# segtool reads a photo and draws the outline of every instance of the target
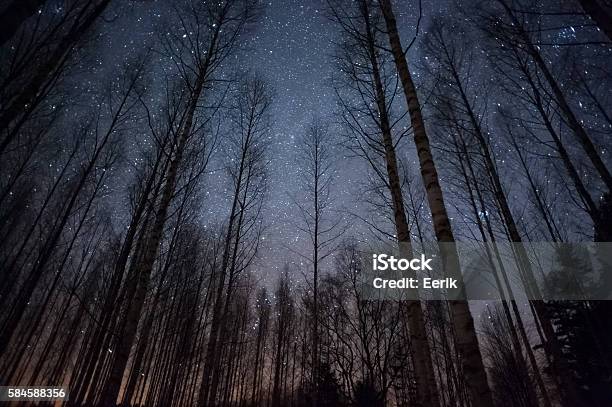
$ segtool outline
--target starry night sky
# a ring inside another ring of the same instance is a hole
[[[264,215],[266,230],[255,267],[261,276],[275,278],[284,264],[291,263],[296,268],[303,268],[299,256],[287,250],[287,246],[300,253],[307,255],[310,249],[307,237],[295,229],[298,213],[294,200],[300,197],[300,184],[296,182],[300,168],[297,152],[297,143],[314,119],[329,124],[331,132],[340,132],[334,117],[337,105],[330,82],[335,69],[332,58],[337,46],[333,40],[338,37],[338,28],[325,16],[325,1],[278,0],[266,2],[265,12],[260,21],[242,38],[241,47],[231,59],[232,68],[242,72],[251,71],[263,76],[273,88],[275,97],[272,110],[274,147],[272,148],[269,178],[269,189]],[[155,49],[160,33],[172,28],[166,17],[172,12],[167,1],[125,2],[107,12],[106,20],[111,21],[112,29],[101,29],[90,57],[94,59],[93,77],[101,78],[147,47]],[[349,236],[365,240],[369,239],[367,228],[349,214],[367,210],[357,199],[366,179],[366,165],[361,159],[348,157],[342,147],[336,146],[336,174],[333,189],[335,211],[351,225]],[[201,215],[204,222],[219,224],[229,213],[227,198],[211,192],[202,204]],[[413,37],[419,10],[416,2],[397,2],[396,13],[405,40]],[[214,170],[206,181],[214,192],[227,186],[226,173]],[[426,25],[428,16],[441,10],[445,3],[424,1],[423,5],[421,31]],[[409,56],[419,58],[418,41]],[[95,80],[90,79],[92,88],[96,86]],[[116,185],[117,196],[123,194]],[[160,78],[154,74],[153,81]]]
[[[292,199],[300,199],[300,186],[297,181],[301,165],[296,156],[296,143],[313,119],[329,123],[332,132],[339,132],[334,113],[338,107],[330,84],[334,69],[332,57],[336,49],[334,40],[338,38],[338,28],[325,16],[325,1],[279,0],[267,2],[264,15],[248,34],[243,37],[240,48],[232,58],[230,69],[240,72],[253,71],[265,77],[274,90],[275,96],[272,112],[273,123],[273,142],[269,178],[269,190],[263,218],[267,227],[260,249],[258,262],[255,266],[259,275],[277,276],[280,268],[288,262],[300,267],[299,256],[289,253],[286,247],[290,246],[296,251],[307,254],[309,250],[308,238],[294,227],[299,213]],[[170,2],[159,0],[149,1],[136,1],[117,4],[105,16],[111,27],[101,29],[91,57],[95,59],[93,76],[101,77],[147,47],[155,49],[160,33],[173,28],[166,17],[171,14]],[[349,235],[360,240],[368,240],[368,228],[349,214],[364,213],[368,210],[359,199],[367,177],[366,163],[362,159],[346,157],[347,152],[338,145],[334,191],[334,208],[351,226]],[[205,181],[211,191],[202,203],[201,216],[204,223],[217,224],[226,219],[229,212],[227,199],[229,194],[216,193],[228,186],[225,171],[213,171]],[[394,6],[403,41],[407,44],[414,35],[419,13],[419,1],[396,1]],[[425,34],[432,16],[442,14],[451,7],[449,2],[425,0],[422,4],[422,16],[419,39]],[[421,51],[421,41],[416,41],[408,56],[417,87],[425,81],[420,69],[426,58]],[[401,147],[402,153],[413,168],[413,173],[419,174],[412,144],[407,137]],[[560,34],[551,31],[553,41],[565,41],[575,33],[565,30]],[[441,171],[441,180],[448,196],[453,194],[453,186],[444,181],[445,172]],[[449,209],[451,216],[461,216],[451,202]],[[160,79],[153,73],[153,82]],[[117,196],[125,193],[118,190]]]
[[[267,2],[266,14],[248,45],[246,56],[254,69],[259,69],[268,79],[275,89],[277,95],[273,115],[275,122],[275,137],[277,145],[270,181],[270,200],[266,217],[270,225],[267,238],[271,240],[262,247],[260,265],[272,271],[271,276],[277,275],[277,270],[287,262],[302,267],[299,257],[286,250],[286,245],[291,245],[294,250],[306,254],[309,249],[308,238],[296,230],[295,223],[298,212],[292,198],[299,199],[298,173],[301,165],[296,159],[296,143],[314,119],[329,123],[331,132],[340,132],[334,117],[337,105],[330,81],[335,69],[332,59],[336,46],[338,30],[325,14],[325,2],[320,0],[307,1],[293,0]],[[358,197],[365,184],[366,174],[366,164],[361,159],[348,157],[342,147],[338,146],[335,152],[337,157],[334,190],[334,208],[351,226],[348,235],[363,240],[371,238],[363,224],[349,214],[368,210],[359,201]],[[397,14],[400,21],[411,23],[403,26],[405,35],[413,34],[419,9],[410,9],[410,2],[398,2]],[[423,18],[430,12],[427,8],[423,5]]]

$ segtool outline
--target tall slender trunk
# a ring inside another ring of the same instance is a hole
[[[230,308],[232,304],[232,296],[235,283],[236,273],[236,263],[242,235],[241,236],[245,212],[244,207],[247,197],[251,180],[250,167],[246,175],[246,183],[244,187],[243,196],[242,200],[238,197],[239,214],[236,223],[236,229],[231,251],[232,255],[229,264],[229,277],[227,285],[226,292],[224,299],[224,308],[219,319],[224,322],[230,313]],[[216,396],[221,374],[219,364],[219,358],[217,358],[211,368],[213,374],[210,393]],[[221,338],[225,338],[230,328],[227,324],[222,324],[220,328],[217,342]],[[222,348],[223,343],[217,343],[218,347]],[[245,154],[242,158],[246,158]],[[219,350],[215,353],[219,354]]]
[[[454,238],[444,202],[443,197],[424,124],[416,90],[409,71],[397,28],[395,16],[393,12],[390,0],[380,0],[380,4],[386,24],[389,40],[395,63],[403,88],[409,112],[423,180],[427,194],[437,240],[444,243],[454,243]],[[451,300],[451,308],[458,350],[472,401],[476,405],[484,407],[493,407],[493,401],[486,374],[477,338],[473,319],[467,301]],[[459,270],[457,253],[455,249],[447,247],[444,260],[452,269]]]
[[[110,0],[102,0],[86,15],[87,6],[79,15],[75,17],[75,21],[71,28],[57,46],[47,61],[42,65],[38,69],[31,79],[23,88],[20,93],[9,105],[5,107],[0,115],[0,130],[7,129],[12,122],[21,114],[28,116],[32,110],[40,101],[41,90],[43,89],[50,79],[55,77],[57,71],[63,67],[73,49],[82,36],[88,32],[98,18],[104,11],[110,2]],[[10,133],[0,143],[0,155],[4,151],[13,140],[17,134],[16,129],[12,129]],[[24,121],[18,121],[18,127],[22,125]]]
[[[506,0],[498,0],[506,12],[512,23],[517,30],[523,42],[527,52],[531,57],[542,73],[552,92],[555,102],[559,107],[564,118],[593,165],[595,169],[599,174],[608,191],[612,191],[612,176],[610,172],[603,161],[591,139],[571,108],[564,94],[539,50],[531,40],[528,33],[506,2]]]
[[[545,109],[542,96],[526,66],[522,63],[521,69],[533,92],[533,96],[534,104],[544,123],[545,127],[553,140],[555,146],[560,158],[568,173],[580,198],[586,207],[586,211],[593,222],[596,235],[607,236],[611,236],[612,232],[610,232],[611,226],[602,221],[600,211],[574,165],[570,156],[560,136],[555,129]]]
[[[175,186],[185,147],[191,133],[195,112],[200,94],[203,88],[204,82],[202,77],[199,76],[190,99],[185,120],[181,128],[175,154],[169,167],[158,208],[156,212],[153,226],[150,232],[141,262],[138,266],[136,272],[134,295],[131,299],[126,316],[125,326],[121,333],[116,349],[116,355],[107,381],[103,391],[101,406],[115,406],[120,389],[125,369],[136,334],[149,284],[150,277],[162,238],[168,212],[175,190]]]
[[[379,122],[384,149],[389,191],[391,195],[394,222],[401,256],[408,258],[412,257],[412,251],[410,247],[410,232],[403,199],[394,142],[391,133],[391,126],[387,109],[387,101],[381,77],[379,64],[368,3],[364,1],[361,8],[362,17],[365,23],[367,51],[370,59],[375,88]],[[434,371],[431,359],[431,351],[427,340],[424,316],[420,301],[410,299],[407,303],[407,314],[411,345],[411,354],[415,370],[413,378],[416,395],[416,406],[430,406],[434,407],[439,405],[438,392]]]
[[[161,296],[161,282],[163,282],[170,268],[171,259],[173,259],[172,254],[176,246],[176,240],[179,230],[176,226],[169,247],[166,264],[164,264],[159,280],[160,282],[151,301],[150,309],[143,325],[137,347],[136,353],[134,357],[129,378],[126,384],[121,404],[129,406],[136,387],[137,382],[141,372],[141,368],[148,342],[151,329],[153,325],[155,312]],[[177,217],[180,221],[185,202],[184,200]]]
[[[515,318],[517,327],[524,345],[538,386],[543,400],[544,407],[551,407],[551,401],[525,330],[521,315],[516,304],[512,288],[507,276],[503,261],[496,245],[496,241],[482,192],[476,181],[476,174],[470,160],[469,154],[464,140],[461,140],[461,149],[466,157],[466,164],[469,175],[474,181],[474,187],[480,208],[480,213],[484,213],[484,222],[480,218],[478,208],[475,201],[468,177],[467,171],[465,171],[463,161],[461,163],[466,183],[468,187],[475,217],[477,221],[478,227],[484,242],[489,263],[493,272],[494,276],[501,298],[504,313],[510,328],[510,333],[514,348],[520,363],[525,366],[525,362],[522,352],[516,327],[511,315],[504,290],[504,286],[507,291]],[[491,249],[487,243],[489,238],[492,245],[493,251],[504,282],[503,287],[496,270]],[[484,228],[486,225],[486,233]]]
[[[218,350],[218,344],[220,335],[224,300],[225,282],[230,261],[230,256],[232,240],[238,209],[240,197],[240,191],[244,174],[247,155],[247,149],[243,148],[240,161],[234,195],[225,238],[222,262],[220,267],[213,307],[210,333],[204,361],[204,374],[200,391],[199,402],[200,405],[214,405],[216,396],[212,391],[213,384],[217,381],[217,377],[218,373],[216,368],[220,356]],[[248,146],[250,134],[248,134],[246,143]]]
[[[283,338],[285,321],[282,321],[282,315],[279,319],[279,324],[277,336],[276,351],[274,370],[273,388],[272,395],[272,407],[277,407],[281,406],[280,382],[281,378],[281,372],[283,352]]]
[[[317,407],[318,400],[319,360],[319,344],[318,293],[319,252],[319,224],[320,220],[319,201],[319,149],[317,144],[315,151],[315,155],[314,162],[315,166],[314,171],[315,176],[314,181],[314,198],[313,202],[314,208],[313,252],[313,310],[312,341],[312,384],[313,388],[312,401],[312,406]]]

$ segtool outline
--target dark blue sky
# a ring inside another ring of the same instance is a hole
[[[274,0],[266,2],[265,15],[242,40],[241,48],[230,60],[227,69],[231,71],[253,71],[265,77],[276,93],[272,113],[273,122],[273,143],[269,179],[269,192],[265,206],[264,218],[267,230],[262,242],[256,269],[263,278],[274,278],[285,263],[293,263],[299,267],[300,258],[286,249],[290,247],[301,253],[307,254],[310,248],[307,236],[297,230],[298,211],[293,200],[300,197],[300,185],[297,181],[301,163],[296,158],[296,144],[314,119],[329,123],[332,134],[340,130],[334,126],[336,103],[330,81],[335,68],[331,59],[336,49],[334,39],[338,38],[338,29],[325,15],[325,0]],[[166,18],[169,12],[169,2],[160,0],[146,2],[124,2],[108,13],[107,20],[112,20],[115,12],[120,17],[112,22],[112,30],[101,30],[100,42],[104,51],[96,50],[92,58],[96,59],[94,74],[102,79],[106,69],[117,69],[125,61],[150,46],[154,47],[160,31],[173,29]],[[336,150],[336,173],[333,191],[335,216],[347,216],[346,221],[351,223],[350,235],[363,239],[367,238],[367,227],[346,214],[367,211],[359,200],[360,191],[365,187],[366,169],[363,160],[346,158],[344,149],[338,146]],[[228,182],[224,171],[215,171],[207,181],[210,192],[202,203],[201,214],[204,222],[218,224],[225,220],[229,212],[227,197],[220,194]],[[396,1],[396,14],[403,38],[406,43],[413,37],[420,4],[416,1]],[[426,0],[423,4],[421,32],[426,29],[429,16],[439,11],[445,2],[430,2]],[[418,40],[408,57],[419,61]],[[153,83],[157,77],[154,72],[152,76]]]
[[[275,122],[274,129],[276,145],[270,180],[270,194],[266,221],[270,227],[260,254],[259,268],[274,277],[286,261],[300,265],[300,256],[287,252],[286,245],[301,253],[307,253],[310,247],[307,237],[296,229],[298,211],[291,197],[299,198],[300,186],[296,181],[300,165],[296,160],[296,143],[313,119],[328,122],[333,133],[340,130],[334,126],[335,97],[331,85],[331,78],[335,68],[332,60],[338,36],[338,28],[325,16],[325,1],[275,0],[267,2],[266,14],[248,44],[249,51],[244,55],[248,65],[265,75],[276,91],[276,101],[273,115]],[[352,224],[348,234],[365,239],[367,232],[365,226],[349,216],[348,212],[361,212],[366,210],[358,198],[365,185],[365,165],[361,160],[345,158],[346,152],[338,145],[334,191],[334,210]],[[406,38],[412,38],[418,15],[418,2],[398,1],[397,16]],[[429,12],[424,3],[423,10],[423,25]]]

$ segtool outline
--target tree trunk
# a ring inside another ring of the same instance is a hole
[[[218,382],[218,376],[217,367],[220,355],[219,354],[218,344],[220,336],[224,301],[225,300],[224,291],[226,277],[230,263],[230,254],[232,246],[232,237],[234,233],[234,228],[239,209],[240,193],[242,185],[245,169],[251,129],[249,129],[249,133],[243,147],[240,160],[230,215],[224,243],[224,248],[221,266],[219,273],[219,278],[217,282],[216,293],[214,301],[210,333],[205,356],[204,365],[204,375],[201,387],[199,405],[214,405],[216,396],[216,386]]]
[[[370,21],[370,15],[367,3],[363,2],[362,15],[365,22],[368,51],[372,66],[372,72],[376,94],[376,100],[383,142],[389,189],[392,200],[393,216],[401,257],[412,258],[412,251],[410,247],[410,232],[404,204],[395,150],[387,108],[385,93],[380,73],[374,38]],[[427,339],[423,311],[419,300],[410,300],[407,304],[408,323],[409,327],[413,362],[415,371],[413,379],[415,383],[416,397],[416,406],[430,406],[434,407],[439,405],[438,391],[431,359],[431,351]]]
[[[203,79],[199,77],[189,103],[185,122],[181,129],[175,156],[171,163],[166,177],[161,199],[155,217],[154,223],[150,233],[142,260],[136,271],[136,277],[133,282],[136,286],[127,311],[126,322],[116,349],[116,356],[103,392],[101,406],[115,406],[120,390],[124,372],[136,334],[144,303],[152,270],[162,238],[168,210],[174,194],[177,176],[186,144],[190,134],[198,99],[203,88]]]
[[[478,208],[471,189],[467,172],[462,161],[461,165],[465,180],[469,190],[470,199],[479,230],[484,241],[489,263],[493,272],[497,287],[500,293],[504,314],[509,324],[511,337],[518,360],[521,364],[525,364],[525,362],[516,330],[515,324],[511,316],[503,286],[496,271],[489,245],[487,243],[488,239],[484,228],[485,224],[489,236],[498,266],[508,293],[520,335],[525,347],[538,386],[543,400],[544,407],[551,407],[550,397],[549,396],[523,324],[522,318],[515,301],[512,288],[508,279],[506,271],[498,249],[496,246],[496,241],[483,196],[480,186],[476,183],[476,174],[470,160],[469,152],[463,139],[461,141],[461,148],[466,157],[466,163],[469,174],[474,181],[475,185],[475,190],[480,206],[480,212],[484,214],[484,222],[480,219]],[[471,112],[471,105],[467,108]]]
[[[7,129],[14,120],[22,113],[28,115],[40,101],[39,97],[43,88],[50,78],[54,77],[56,71],[62,67],[79,39],[88,32],[98,18],[104,11],[110,2],[110,0],[102,0],[89,14],[77,16],[75,22],[70,30],[57,46],[48,60],[41,66],[37,70],[30,81],[25,85],[20,93],[11,104],[5,107],[0,115],[0,130]],[[17,133],[16,129],[12,129],[4,139],[0,143],[0,155],[4,151],[13,140]],[[23,124],[21,120],[19,126]]]
[[[519,31],[527,52],[539,68],[547,82],[554,96],[555,101],[559,107],[568,125],[581,145],[596,170],[609,191],[612,191],[612,176],[606,166],[593,143],[571,108],[560,87],[543,58],[538,49],[533,43],[529,37],[529,35],[508,5],[505,0],[498,0],[505,10],[512,23]]]
[[[433,159],[421,113],[421,109],[414,84],[412,80],[404,54],[390,0],[380,0],[380,4],[386,24],[389,40],[395,63],[403,88],[409,112],[423,179],[426,190],[437,240],[444,243],[454,243],[454,238],[444,202],[441,188],[439,184],[437,172]],[[475,405],[486,407],[493,407],[493,401],[486,374],[471,313],[467,301],[451,300],[451,307],[458,349],[472,400]],[[453,269],[458,270],[458,257],[455,249],[447,250],[445,261]]]

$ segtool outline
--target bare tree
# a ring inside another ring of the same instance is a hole
[[[274,357],[274,373],[272,395],[272,406],[286,405],[280,403],[286,403],[282,396],[281,382],[282,378],[288,372],[284,371],[286,355],[288,355],[289,335],[291,331],[294,314],[294,307],[289,278],[289,269],[287,266],[283,271],[280,277],[275,295],[275,317],[276,321],[275,330],[275,343],[276,347]]]
[[[436,120],[443,133],[452,134],[451,151],[454,151],[459,162],[459,171],[463,176],[478,227],[483,240],[495,243],[497,238],[491,226],[490,208],[498,208],[511,241],[520,243],[522,239],[520,235],[500,178],[498,167],[486,128],[482,105],[476,103],[472,92],[476,91],[470,68],[477,62],[472,54],[466,51],[461,43],[450,35],[448,21],[437,19],[427,37],[426,47],[428,54],[434,61],[433,74],[438,76],[437,81],[440,85],[434,90],[435,100]],[[551,404],[523,325],[522,318],[513,297],[511,288],[502,263],[499,261],[504,284],[494,275],[503,302],[502,306],[510,326],[515,327],[507,305],[504,290],[508,291],[515,318],[531,364],[538,380],[538,384],[546,405]],[[510,330],[518,357],[522,357],[518,336],[515,331]],[[484,191],[491,191],[493,205],[487,205],[488,196]],[[481,170],[485,175],[485,182],[478,181]],[[499,260],[499,252],[494,246],[495,257]],[[471,148],[472,140],[478,145],[477,149]],[[532,281],[527,281],[525,286],[530,287]],[[480,90],[479,95],[485,95],[486,91]],[[474,169],[479,166],[482,170]],[[528,269],[526,273],[532,272]]]
[[[315,121],[306,131],[300,142],[298,159],[304,163],[300,179],[305,196],[294,197],[294,201],[299,211],[302,224],[296,227],[308,236],[312,249],[310,254],[297,253],[312,269],[312,352],[311,359],[313,395],[312,402],[315,406],[317,402],[317,379],[320,360],[319,327],[319,287],[320,269],[323,262],[334,252],[337,239],[343,234],[345,229],[342,224],[342,217],[333,217],[333,204],[332,187],[334,179],[333,137],[326,126]]]
[[[511,337],[513,328],[505,318],[500,308],[497,304],[493,309],[488,308],[484,319],[483,330],[485,341],[485,353],[491,364],[491,381],[495,390],[496,402],[500,405],[534,407],[539,405],[534,397],[533,392],[534,384],[526,365],[520,361],[521,356],[517,352],[516,348],[511,345]]]
[[[0,155],[15,140],[24,124],[36,110],[56,84],[57,80],[71,57],[76,46],[90,30],[109,4],[111,0],[85,0],[71,3],[64,12],[64,17],[49,30],[49,34],[42,37],[41,43],[36,47],[29,47],[25,44],[15,49],[13,58],[13,62],[23,63],[19,59],[24,58],[34,64],[35,68],[31,71],[27,70],[28,76],[18,70],[13,70],[5,79],[2,95],[2,108],[0,112],[0,131],[2,135],[0,142]],[[49,50],[47,45],[57,41],[57,45]],[[55,37],[59,34],[59,40]]]
[[[255,244],[244,254],[239,253],[243,248],[245,233],[260,225],[259,218],[261,211],[262,196],[265,191],[266,180],[265,171],[268,161],[267,153],[268,139],[271,124],[269,114],[272,101],[272,94],[267,83],[256,77],[250,77],[240,83],[232,107],[233,116],[232,121],[233,127],[229,130],[234,133],[230,139],[228,168],[233,182],[234,189],[220,268],[215,278],[215,294],[209,340],[206,349],[200,398],[200,402],[214,404],[220,376],[219,365],[219,357],[220,341],[223,336],[222,322],[228,306],[236,273],[248,266],[255,255],[260,235],[256,234]],[[239,260],[246,264],[240,265]]]
[[[80,202],[89,182],[94,181],[97,186],[94,194],[85,206],[89,210],[95,197],[104,181],[105,175],[99,166],[106,167],[113,161],[112,155],[116,154],[116,143],[113,149],[116,134],[122,130],[130,116],[130,112],[137,103],[135,97],[138,91],[138,84],[143,66],[142,60],[134,72],[130,74],[124,82],[116,85],[123,86],[120,91],[118,97],[111,92],[108,104],[110,109],[108,122],[105,126],[99,113],[91,125],[83,129],[82,136],[90,135],[93,140],[92,152],[86,157],[78,171],[78,175],[75,182],[69,184],[66,199],[66,205],[61,207],[57,215],[57,220],[54,225],[37,255],[37,260],[30,270],[23,270],[23,280],[4,320],[2,334],[0,338],[0,354],[5,352],[11,338],[24,315],[27,305],[41,280],[59,245],[61,238],[69,220],[79,208]],[[19,249],[9,264],[9,270],[19,267],[19,263],[22,252],[26,250],[30,239],[36,228],[35,222],[30,229]],[[12,279],[8,281],[16,284],[17,279]],[[59,273],[56,278],[56,285],[59,278]],[[8,293],[12,287],[8,287]]]
[[[114,405],[119,392],[124,372],[135,337],[149,283],[151,272],[156,259],[167,217],[168,210],[176,191],[178,174],[191,142],[202,132],[212,116],[198,117],[201,111],[201,100],[215,100],[203,90],[210,87],[221,64],[234,49],[237,41],[244,28],[253,18],[253,8],[251,2],[235,0],[213,5],[188,5],[184,15],[179,14],[177,18],[186,36],[170,38],[166,50],[173,58],[183,81],[178,102],[182,109],[176,121],[168,123],[168,128],[173,136],[170,162],[166,172],[160,181],[163,185],[151,227],[147,232],[146,242],[143,247],[142,257],[132,279],[131,286],[126,289],[127,296],[130,300],[117,349],[105,387],[101,404],[106,405]]]
[[[346,72],[346,89],[341,88],[337,91],[342,109],[343,121],[349,132],[347,144],[350,150],[365,158],[390,194],[389,205],[393,215],[392,220],[395,227],[395,236],[400,246],[400,252],[403,256],[411,257],[411,236],[405,207],[396,149],[403,137],[407,134],[406,130],[395,129],[405,114],[392,119],[394,99],[398,91],[397,81],[392,74],[393,67],[385,54],[381,53],[382,41],[379,35],[382,23],[382,14],[372,1],[361,1],[349,11],[342,11],[332,3],[331,10],[334,19],[343,29],[347,38],[338,59],[342,72]],[[415,374],[412,379],[416,384],[417,404],[438,405],[437,388],[425,328],[423,312],[419,301],[409,301],[407,306],[413,362],[415,366]],[[356,96],[359,104],[350,103],[349,98]],[[366,117],[370,124],[365,124]],[[353,53],[356,48],[359,52]]]
[[[380,5],[385,21],[391,49],[403,89],[409,113],[423,180],[426,190],[436,236],[439,242],[454,242],[452,231],[430,146],[415,85],[411,77],[406,58],[406,51],[402,46],[390,0],[380,0]],[[484,367],[479,347],[473,320],[467,302],[463,301],[451,301],[451,307],[458,349],[465,372],[473,403],[484,406],[492,406],[493,402]],[[451,269],[458,270],[458,260],[456,251],[452,249],[447,253],[443,253],[445,260]]]

